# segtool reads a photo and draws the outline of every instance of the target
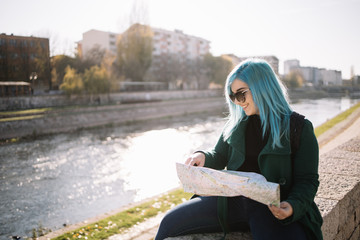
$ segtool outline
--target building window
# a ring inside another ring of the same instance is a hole
[[[16,46],[16,40],[12,39],[10,39],[10,46]]]

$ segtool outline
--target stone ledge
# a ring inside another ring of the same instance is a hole
[[[356,240],[360,239],[360,137],[356,137],[327,153],[320,156],[319,170],[320,178],[320,186],[315,200],[320,210],[324,221],[322,229],[324,240],[342,240],[347,239],[352,240]],[[170,238],[166,238],[170,240],[219,240],[224,235],[221,233],[214,233],[212,234],[199,234]],[[227,235],[227,240],[252,240],[251,233],[241,233],[235,232]]]

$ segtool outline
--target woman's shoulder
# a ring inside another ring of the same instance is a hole
[[[293,111],[290,118],[290,124],[298,128],[300,127],[313,128],[313,126],[312,122],[303,115],[294,111]]]

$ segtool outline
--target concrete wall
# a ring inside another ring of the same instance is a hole
[[[103,94],[94,96],[86,95],[72,96],[58,95],[54,95],[22,97],[6,97],[0,98],[0,111],[9,110],[28,109],[33,108],[56,107],[79,105],[91,105],[123,103],[154,101],[158,101],[176,99],[202,98],[207,97],[215,97],[222,96],[223,92],[222,90],[203,90],[201,91],[168,91],[146,92],[133,92],[119,93]]]
[[[13,121],[4,121],[0,122],[0,139],[6,139],[22,137],[36,136],[40,135],[74,131],[79,129],[104,126],[107,125],[130,123],[136,121],[142,121],[159,118],[177,116],[185,114],[209,112],[214,113],[221,113],[226,111],[226,103],[222,97],[204,97],[200,98],[195,98],[183,99],[155,102],[145,102],[130,104],[118,104],[101,106],[81,107],[75,107],[60,109],[49,110],[42,113],[30,115],[28,119]],[[131,96],[129,99],[134,100]]]

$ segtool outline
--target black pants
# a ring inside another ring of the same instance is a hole
[[[279,220],[274,217],[266,205],[257,202],[244,197],[233,197],[228,199],[228,222],[230,231],[246,231],[250,230],[254,239],[258,240],[263,239],[268,239],[305,240],[306,236],[302,226],[297,222],[292,223],[284,226]],[[217,197],[199,197],[190,200],[175,207],[166,214],[161,223],[157,234],[155,240],[161,240],[170,237],[199,233],[222,232],[217,215]]]

